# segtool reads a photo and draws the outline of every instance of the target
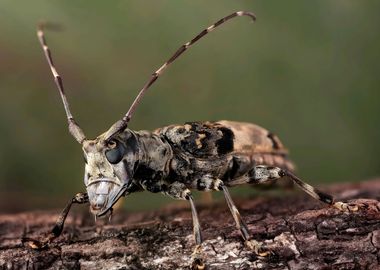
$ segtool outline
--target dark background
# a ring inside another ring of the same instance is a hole
[[[218,19],[237,10],[254,11],[259,19],[253,25],[247,17],[235,19],[212,33],[192,48],[159,79],[138,108],[130,126],[133,130],[151,129],[170,124],[196,120],[214,120],[223,119],[254,122],[276,133],[291,151],[291,156],[298,166],[298,174],[310,183],[321,185],[331,182],[346,182],[359,181],[380,175],[379,78],[380,52],[380,2],[376,1],[204,1],[9,1],[0,1],[0,212],[61,207],[75,193],[84,190],[82,149],[68,133],[63,107],[35,33],[37,21],[44,20],[60,23],[65,29],[60,32],[47,32],[47,39],[57,67],[63,78],[73,114],[89,137],[94,137],[103,132],[126,112],[138,91],[153,72],[181,45]],[[128,209],[137,210],[161,204],[163,196],[143,193],[124,200]],[[237,188],[236,193],[245,191]]]

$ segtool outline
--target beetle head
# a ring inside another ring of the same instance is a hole
[[[82,144],[82,148],[84,152],[85,166],[85,171],[84,180],[89,198],[91,212],[97,216],[101,216],[108,212],[121,196],[125,194],[127,189],[132,182],[134,165],[138,158],[138,150],[136,136],[128,129],[109,140],[104,140],[104,133],[93,140],[84,140]]]

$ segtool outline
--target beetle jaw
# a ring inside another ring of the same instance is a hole
[[[127,188],[127,184],[122,184],[118,179],[104,178],[98,178],[90,181],[86,187],[88,196],[89,196],[90,208],[90,212],[99,217],[107,213],[112,207],[120,198],[120,197],[124,195]]]

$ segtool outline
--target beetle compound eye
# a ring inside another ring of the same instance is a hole
[[[105,154],[107,159],[111,164],[115,164],[120,162],[124,156],[125,150],[124,146],[116,141],[111,141],[108,143],[108,147],[110,148]]]

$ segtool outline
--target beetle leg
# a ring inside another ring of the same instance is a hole
[[[29,246],[34,249],[43,249],[47,247],[49,243],[51,243],[55,238],[59,237],[62,232],[66,218],[70,210],[71,206],[75,203],[79,204],[83,204],[88,202],[88,197],[87,193],[77,193],[69,202],[63,210],[59,216],[54,227],[47,237],[41,241],[26,237],[22,238],[22,242],[24,243],[28,243]]]
[[[190,191],[183,183],[175,182],[168,187],[168,188],[164,193],[176,199],[188,200],[190,204],[191,208],[193,224],[193,233],[196,245],[193,252],[192,257],[192,269],[205,269],[205,264],[203,263],[202,246],[202,237],[200,225],[198,216],[194,201]]]
[[[292,173],[288,171],[283,170],[279,173],[282,175],[287,176],[304,191],[314,198],[332,206],[342,211],[354,212],[359,210],[359,206],[341,202],[342,201],[335,202],[333,196],[323,192],[312,186],[302,181],[302,180]]]
[[[192,262],[192,268],[195,269],[204,269],[205,267],[204,262],[203,264],[202,243],[202,236],[198,216],[192,196],[190,193],[187,197],[187,200],[189,200],[191,207],[193,223],[193,232],[196,244],[196,246],[193,252],[192,257],[193,261]]]
[[[246,246],[252,250],[257,254],[261,256],[265,256],[269,254],[270,253],[263,251],[265,250],[259,242],[255,240],[251,239],[251,237],[248,228],[232,199],[230,195],[229,191],[227,187],[223,182],[222,180],[218,179],[214,181],[214,186],[216,190],[224,191],[223,192],[224,196],[230,211],[232,215],[236,225],[237,229],[240,231],[241,235],[245,242]]]
[[[260,165],[261,166],[256,166],[245,175],[236,179],[234,179],[228,184],[234,185],[244,183],[250,183],[259,184],[267,182],[275,181],[283,177],[288,177],[305,192],[314,198],[322,202],[330,205],[342,211],[358,211],[358,207],[353,205],[338,201],[339,202],[335,202],[333,196],[323,192],[316,188],[306,183],[299,178],[291,172],[277,167],[266,166]]]

